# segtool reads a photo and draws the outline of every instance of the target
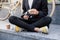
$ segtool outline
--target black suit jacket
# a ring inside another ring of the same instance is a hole
[[[43,17],[47,16],[48,12],[47,1],[48,0],[33,0],[32,8],[30,9],[34,9],[33,8],[38,10],[39,12],[39,14],[35,16],[34,16],[30,19],[33,21],[37,19],[39,19]],[[23,0],[23,7],[24,13],[29,10],[28,0],[27,2],[27,0]]]

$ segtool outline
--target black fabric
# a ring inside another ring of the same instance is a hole
[[[48,15],[48,5],[47,7],[48,3],[47,5],[47,0],[34,0],[32,6],[31,10],[32,9],[35,9],[39,11],[39,14],[37,15],[30,15],[33,17],[30,19],[35,19],[31,21],[33,21],[37,19],[35,18],[39,19]],[[24,16],[24,13],[28,11],[29,9],[28,1],[27,0],[23,0],[23,10],[24,10],[22,17]],[[28,12],[27,14],[29,14]]]
[[[40,27],[38,28],[43,27],[50,24],[51,20],[51,18],[49,17],[44,17],[35,22],[33,22],[28,20],[24,20],[24,19],[13,16],[12,15],[9,19],[9,22],[20,27],[30,31],[34,31],[35,26],[36,27]]]

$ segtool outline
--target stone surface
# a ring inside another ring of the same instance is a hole
[[[2,30],[4,29],[0,29],[0,39],[3,40],[59,40],[60,35],[59,37],[60,33],[60,25],[51,24],[49,30],[49,34],[46,34],[34,32],[18,32],[18,33],[14,31],[10,30],[4,30],[6,29]],[[2,21],[4,22],[0,21],[0,25],[5,25],[3,24],[7,25],[5,24],[9,22],[5,21],[7,22]],[[1,27],[5,28],[4,27],[4,26],[0,26]],[[11,26],[13,26],[12,24]]]

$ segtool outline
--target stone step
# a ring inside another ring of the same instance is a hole
[[[31,32],[33,33],[29,32],[23,32],[17,33],[5,32],[0,32],[0,39],[3,40],[57,40],[56,36],[57,37],[59,37],[55,34],[52,34],[48,35],[39,33],[35,33]]]
[[[6,30],[0,30],[0,39],[3,40],[59,40],[60,35],[59,37],[60,33],[60,30],[59,32],[60,28],[60,25],[54,25],[52,24],[50,25],[49,34],[46,34],[34,32],[17,32],[19,33],[15,32]]]

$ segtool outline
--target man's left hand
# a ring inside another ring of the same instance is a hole
[[[35,9],[31,9],[27,12],[29,12],[29,14],[35,15],[39,15],[37,14],[40,12]]]

